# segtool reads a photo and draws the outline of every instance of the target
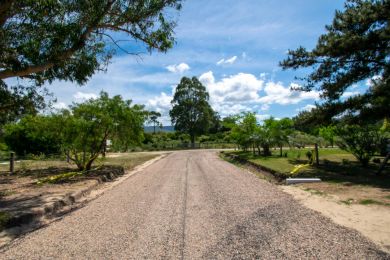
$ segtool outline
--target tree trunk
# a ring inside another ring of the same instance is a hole
[[[280,145],[280,157],[284,156],[283,155],[283,147],[284,146]]]
[[[261,151],[260,146],[257,146],[258,153],[259,157],[261,155]]]
[[[191,140],[191,148],[194,149],[195,147],[195,135],[193,134],[190,136]]]
[[[263,152],[264,156],[268,156],[271,155],[270,148],[268,144],[267,144],[263,146]]]
[[[94,160],[89,160],[87,164],[85,165],[84,170],[89,171],[91,169],[92,165],[92,164]]]

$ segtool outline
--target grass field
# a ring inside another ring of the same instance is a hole
[[[357,160],[352,154],[337,148],[327,148],[319,149],[319,154],[320,164],[318,167],[312,166],[302,168],[296,174],[291,174],[291,172],[298,164],[307,164],[308,160],[306,156],[306,152],[313,149],[307,148],[303,149],[287,149],[283,150],[287,153],[287,157],[279,157],[279,150],[272,150],[272,156],[266,157],[255,155],[251,152],[245,152],[241,151],[229,152],[238,155],[242,158],[259,165],[261,165],[277,172],[286,177],[319,177],[327,181],[337,183],[348,182],[365,185],[366,184],[386,188],[390,188],[390,177],[389,168],[388,166],[382,176],[377,176],[376,173],[379,168],[379,164],[372,163],[366,168],[361,167]]]
[[[346,205],[355,204],[390,207],[390,171],[388,166],[381,176],[375,175],[380,165],[375,163],[370,163],[369,167],[365,168],[361,167],[358,162],[352,154],[336,148],[319,149],[320,166],[316,166],[304,167],[295,174],[290,174],[296,165],[308,163],[305,153],[310,149],[286,149],[287,157],[279,157],[279,150],[273,150],[272,156],[266,157],[255,155],[251,152],[236,151],[234,152],[225,152],[235,154],[242,158],[254,163],[275,171],[286,178],[289,177],[318,177],[323,181],[319,183],[308,183],[296,185],[313,195],[323,196],[334,195],[338,198],[339,202]]]
[[[135,166],[155,157],[156,157],[156,154],[148,153],[129,153],[115,154],[115,156],[111,156],[109,155],[105,158],[99,158],[94,162],[94,166],[105,165],[114,165],[121,166],[125,168],[125,170],[133,168]],[[64,158],[59,159],[48,159],[26,160],[17,160],[15,163],[15,169],[16,173],[21,172],[32,170],[62,168],[76,169],[75,164],[71,163],[67,163]],[[0,163],[0,174],[9,172],[9,163],[6,161]]]

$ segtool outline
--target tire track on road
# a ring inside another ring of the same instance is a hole
[[[182,223],[182,232],[181,251],[181,259],[185,259],[184,258],[186,243],[185,244],[186,236],[186,221],[187,207],[188,187],[188,181],[189,165],[190,157],[188,157],[186,161],[186,169],[184,179],[184,183],[183,202],[183,207],[182,212],[183,216]]]

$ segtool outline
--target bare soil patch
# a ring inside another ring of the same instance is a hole
[[[360,187],[352,186],[344,188],[343,194],[341,187],[336,186],[325,183],[319,183],[315,185],[311,184],[302,184],[295,186],[281,186],[282,190],[290,194],[302,204],[307,207],[316,211],[330,218],[336,223],[357,230],[380,246],[385,251],[390,252],[390,207],[375,204],[367,205],[362,205],[353,202],[349,203],[341,202],[353,196],[357,200],[367,197],[379,199],[386,193],[377,188],[369,187]]]

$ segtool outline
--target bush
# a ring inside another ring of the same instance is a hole
[[[370,125],[363,126],[359,125],[347,125],[343,126],[339,126],[336,130],[337,135],[340,137],[340,141],[338,142],[338,146],[342,149],[347,151],[353,154],[362,165],[363,167],[367,166],[370,160],[378,150],[380,139],[379,129],[377,127]]]
[[[313,158],[313,154],[309,149],[306,153],[306,156],[310,164],[311,162],[312,164]]]

